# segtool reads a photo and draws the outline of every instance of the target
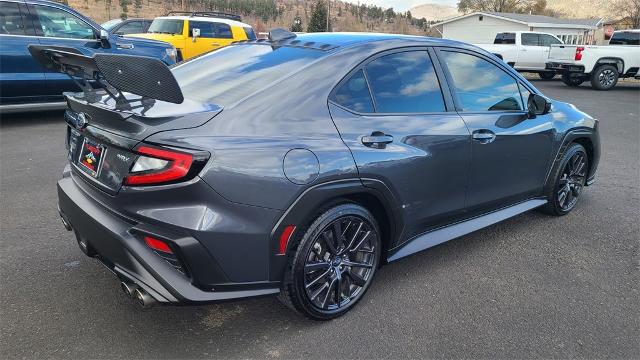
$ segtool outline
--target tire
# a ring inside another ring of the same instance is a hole
[[[569,147],[558,164],[554,169],[545,188],[545,195],[548,202],[542,209],[545,213],[555,216],[562,216],[567,214],[574,208],[585,185],[589,163],[589,159],[586,151],[582,145],[573,142]]]
[[[591,84],[594,89],[604,91],[609,90],[617,84],[619,76],[617,67],[609,64],[605,64],[597,67],[591,74]]]
[[[568,74],[562,74],[562,82],[566,85],[572,87],[577,87],[581,85],[584,81],[585,80],[581,77],[572,77]]]
[[[370,285],[380,262],[381,248],[381,234],[376,220],[368,210],[358,204],[348,203],[335,206],[324,212],[316,218],[302,236],[296,248],[292,249],[283,281],[282,290],[279,297],[282,302],[292,309],[314,320],[329,320],[345,314],[363,297]],[[342,233],[341,241],[336,241],[336,233]]]
[[[542,72],[538,73],[539,77],[543,80],[552,80],[555,76],[556,74],[553,72]]]

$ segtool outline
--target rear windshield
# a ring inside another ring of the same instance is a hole
[[[234,45],[225,47],[181,64],[172,69],[185,98],[199,102],[212,103],[223,106],[232,104],[278,80],[300,69],[323,55],[323,51],[311,49],[288,47],[273,47],[267,44],[249,44],[245,45]]]
[[[611,45],[640,45],[640,32],[615,32],[612,37],[609,43]]]
[[[149,33],[179,34],[182,34],[183,30],[183,20],[171,19],[162,19],[158,18],[158,19],[153,20],[148,30]]]

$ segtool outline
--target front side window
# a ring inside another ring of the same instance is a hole
[[[452,85],[457,95],[458,101],[463,111],[516,111],[524,109],[516,80],[500,68],[488,61],[476,56],[465,53],[446,51],[442,51],[441,55],[453,81]]]
[[[144,33],[143,23],[139,21],[133,21],[122,25],[121,27],[116,30],[117,35],[118,34],[137,34]]]
[[[155,18],[149,27],[148,32],[150,33],[173,34],[171,35],[179,34],[183,34],[183,27],[184,23],[183,20],[175,19],[169,19]]]
[[[0,34],[11,35],[25,35],[25,29],[22,20],[21,14],[18,5],[18,3],[0,2]]]
[[[215,38],[215,28],[214,23],[209,22],[189,21],[189,36],[192,37],[193,35],[193,29],[195,28],[199,29],[200,33],[200,37],[207,38]]]
[[[121,19],[113,19],[101,24],[102,27],[108,31],[110,31],[117,25],[123,22],[123,20]]]
[[[439,82],[427,51],[409,51],[382,56],[372,61],[365,66],[377,112],[382,113],[407,113],[444,112],[445,108]]]
[[[526,33],[522,33],[521,35],[522,45],[531,46],[539,46],[539,36],[538,34]]]
[[[562,42],[556,38],[550,35],[542,34],[540,34],[539,37],[540,45],[543,46],[547,47],[556,44],[562,44]]]
[[[360,69],[355,73],[345,82],[340,86],[334,94],[332,100],[338,104],[356,112],[365,113],[371,113],[374,111],[369,89],[362,69]]]
[[[93,28],[77,17],[63,10],[47,6],[34,5],[35,15],[39,23],[42,35],[46,37],[52,37],[76,39],[95,39],[96,37]]]

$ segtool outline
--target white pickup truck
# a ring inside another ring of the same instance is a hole
[[[608,46],[580,45],[552,45],[546,68],[561,74],[563,82],[568,86],[577,87],[589,79],[593,88],[599,90],[609,90],[617,84],[619,78],[625,78],[629,77],[640,78],[639,70],[640,66],[640,30],[625,30],[614,32]]]
[[[513,32],[505,32],[497,34],[493,44],[474,44],[492,53],[519,71],[538,73],[542,79],[552,79],[556,72],[546,70],[546,64],[551,45],[560,44],[564,43],[553,35],[546,33],[526,31],[517,31]]]

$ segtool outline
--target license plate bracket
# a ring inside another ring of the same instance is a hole
[[[78,162],[79,168],[94,178],[98,178],[101,168],[103,159],[104,159],[106,150],[105,146],[89,139],[85,137],[80,148]]]

